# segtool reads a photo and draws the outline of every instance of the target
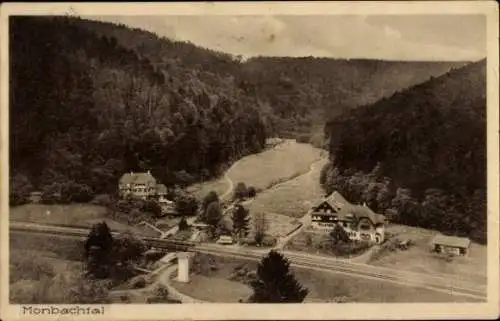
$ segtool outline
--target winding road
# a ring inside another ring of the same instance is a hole
[[[453,295],[463,296],[482,301],[486,300],[486,285],[471,283],[452,276],[441,276],[411,272],[363,264],[341,259],[322,256],[306,253],[287,251],[282,251],[288,241],[309,225],[311,221],[310,213],[306,213],[300,220],[301,226],[289,235],[280,238],[273,249],[279,251],[286,256],[295,267],[332,273],[338,273],[385,282],[389,282],[407,286],[420,287]],[[213,244],[198,244],[185,242],[187,251],[256,261],[260,261],[268,253],[270,249],[251,248],[235,246],[228,246]],[[77,228],[19,222],[10,222],[10,233],[35,233],[41,235],[64,238],[85,237],[89,230],[87,227]],[[194,302],[188,297],[176,292],[169,284],[169,279],[176,267],[163,268],[154,284],[160,283],[165,285],[174,296],[184,302]],[[165,240],[166,235],[176,232],[177,226],[161,234],[159,238],[147,238],[146,243],[154,244],[155,247],[171,249],[173,241]],[[237,160],[226,172],[224,177],[228,184],[228,189],[220,198],[226,200],[232,193],[234,184],[229,175],[230,171],[239,164]],[[291,179],[292,180],[311,173],[324,160],[324,156],[311,165],[306,173]],[[273,189],[291,181],[287,180],[269,188]],[[253,200],[246,200],[247,204]],[[189,218],[193,221],[197,218]]]

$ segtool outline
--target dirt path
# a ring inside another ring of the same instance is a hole
[[[166,264],[151,272],[150,275],[158,275],[154,282],[147,286],[141,289],[134,289],[118,290],[110,291],[109,296],[111,298],[119,298],[124,295],[139,298],[145,298],[149,295],[153,294],[154,290],[160,285],[164,287],[168,290],[168,297],[171,299],[178,300],[184,303],[199,303],[203,302],[203,301],[192,298],[180,292],[171,285],[170,280],[172,275],[177,269],[177,265],[170,265]]]
[[[165,265],[152,272],[151,275],[158,275],[155,281],[146,287],[141,289],[119,290],[110,292],[111,296],[129,295],[139,297],[144,297],[146,293],[153,291],[158,284],[160,284],[167,288],[170,297],[179,300],[183,303],[198,303],[203,301],[192,298],[181,293],[170,284],[171,275],[176,271],[177,265],[169,266]],[[299,179],[306,175],[311,176],[311,180],[313,180],[312,174],[325,159],[323,152],[321,157],[311,164],[308,170],[298,176],[290,178],[270,187],[261,193],[271,191],[276,189],[295,180]],[[227,183],[228,187],[225,193],[220,196],[221,200],[229,200],[234,188],[234,183],[229,175],[234,168],[240,164],[240,162],[248,157],[254,157],[260,154],[253,154],[237,161],[224,173],[224,178]],[[279,239],[278,244],[276,248],[281,249],[291,238],[299,233],[310,224],[310,216],[308,212],[300,220],[301,226],[291,234],[285,237]],[[174,234],[179,230],[177,225],[166,231],[161,233],[161,239],[169,235]],[[286,140],[281,143],[273,147],[273,149],[279,149],[284,144],[291,143]],[[250,199],[241,203],[244,205],[248,205],[252,203],[254,199]],[[195,216],[188,219],[188,224],[192,224],[196,220]],[[231,204],[226,211],[234,205]]]

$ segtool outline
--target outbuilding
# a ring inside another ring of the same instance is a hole
[[[440,234],[437,234],[432,241],[432,246],[434,251],[438,253],[444,253],[463,256],[467,255],[469,250],[470,244],[470,239],[465,237],[448,236]]]

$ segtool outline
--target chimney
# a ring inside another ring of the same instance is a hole
[[[135,173],[132,171],[129,173],[132,175]]]
[[[151,174],[149,169],[147,172],[147,174]]]

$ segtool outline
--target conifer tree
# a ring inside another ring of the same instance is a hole
[[[233,230],[237,235],[242,236],[246,235],[247,232],[249,227],[248,228],[249,220],[249,211],[243,206],[239,204],[238,203],[235,210],[232,215],[233,226]]]
[[[84,252],[87,265],[87,273],[97,278],[105,278],[109,276],[109,273],[113,263],[112,256],[113,238],[110,230],[106,222],[94,224],[91,230],[84,245]]]
[[[281,254],[272,249],[267,256],[263,258],[259,264],[257,271],[257,279],[251,283],[254,292],[250,298],[250,302],[255,303],[301,303],[310,291],[301,285],[290,270],[290,262]]]

